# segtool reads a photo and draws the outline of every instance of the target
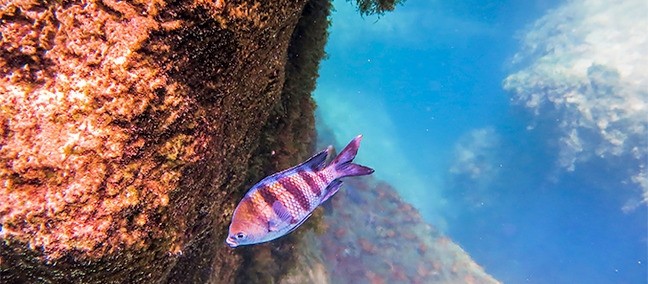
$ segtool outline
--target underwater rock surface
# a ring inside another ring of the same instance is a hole
[[[379,180],[380,171],[371,176],[345,179],[341,190],[322,206],[314,211],[313,216],[317,221],[309,220],[298,230],[289,235],[302,234],[301,239],[293,241],[295,250],[299,251],[295,265],[279,282],[283,284],[312,283],[347,283],[351,284],[408,283],[501,283],[490,275],[469,256],[462,248],[423,219],[418,210],[401,198],[397,190],[389,184]],[[330,127],[318,120],[318,149],[335,140]]]
[[[335,195],[319,214],[324,214],[321,222],[313,229],[308,231],[297,247],[301,251],[297,267],[280,282],[285,284],[298,283],[367,283],[371,284],[384,283],[500,283],[473,261],[467,253],[451,240],[423,221],[417,210],[409,204],[401,200],[396,190],[386,183],[377,181],[372,176],[353,179],[347,179],[341,191]]]
[[[385,183],[366,178],[361,180],[349,180],[346,184],[345,193],[332,200],[329,214],[324,215],[325,224],[330,224],[321,238],[324,263],[330,267],[332,283],[499,283],[474,262],[467,253],[451,240],[423,221],[417,209],[402,200],[394,188]]]
[[[260,168],[275,168],[267,165],[267,157],[257,158],[264,140],[293,151],[289,153],[277,153],[277,157],[290,154],[297,160],[306,155],[313,138],[312,111],[314,106],[310,97],[285,95],[284,86],[289,43],[306,1],[112,1],[49,1],[9,0],[0,5],[0,229],[0,283],[36,282],[173,283],[232,283],[243,258],[223,244],[227,223],[234,206]],[[305,136],[300,140],[281,140],[276,137],[287,134]],[[271,116],[285,127],[279,129],[267,126]],[[291,105],[299,106],[298,110],[282,108]],[[290,123],[302,117],[304,122]]]

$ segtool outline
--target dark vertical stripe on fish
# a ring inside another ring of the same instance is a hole
[[[298,186],[294,183],[292,181],[290,178],[284,178],[279,180],[279,182],[287,191],[289,193],[297,200],[302,209],[306,212],[310,211],[310,206],[307,198]]]
[[[274,208],[273,207],[274,202],[278,200],[274,193],[272,192],[270,187],[266,185],[262,185],[258,190],[259,193],[270,208]]]
[[[307,172],[301,171],[297,173],[299,174],[299,176],[306,182],[310,190],[318,197],[322,194],[321,193],[320,187],[310,174]]]
[[[316,174],[319,179],[325,188],[326,187],[327,187],[329,183],[329,182],[326,177],[324,173],[322,172],[317,172]]]

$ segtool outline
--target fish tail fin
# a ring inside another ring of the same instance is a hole
[[[338,178],[350,176],[356,176],[369,175],[375,171],[371,168],[353,163],[352,162],[356,155],[360,145],[360,141],[362,140],[362,135],[358,135],[337,155],[330,165],[337,173]]]

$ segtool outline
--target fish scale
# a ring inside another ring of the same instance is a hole
[[[321,196],[321,192],[320,187],[317,183],[316,178],[314,173],[304,171],[300,171],[302,172],[299,172],[299,175],[302,179],[308,186],[310,190],[308,191],[311,192],[315,197],[312,199],[318,198]]]
[[[297,175],[293,177],[301,187],[307,188],[309,190],[303,190],[304,193],[308,201],[309,205],[309,209],[312,211],[319,203],[321,194],[322,194],[314,180],[311,173],[305,171],[301,171]]]
[[[292,194],[281,182],[277,181],[272,183],[267,189],[274,193],[278,200],[288,211],[293,220],[297,220],[302,214],[306,212],[305,210],[302,210],[297,199],[297,197]],[[268,204],[271,206],[274,204]],[[278,215],[276,211],[275,214]]]
[[[279,179],[278,182],[293,198],[297,202],[299,206],[299,212],[304,212],[302,213],[310,212],[310,203],[307,197],[305,192],[309,190],[307,186],[303,186],[298,179],[299,179],[299,172],[283,179]]]

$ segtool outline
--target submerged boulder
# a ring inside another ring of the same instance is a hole
[[[396,190],[387,183],[377,181],[373,176],[345,180],[345,187],[329,201],[331,202],[315,213],[323,216],[321,222],[306,232],[294,248],[300,251],[298,265],[287,273],[280,283],[288,284],[297,283],[422,283],[501,283],[485,271],[458,245],[423,220],[416,208],[402,200]]]
[[[322,206],[314,211],[313,217],[318,218],[317,222],[308,221],[298,230],[292,234],[299,233],[301,238],[292,241],[293,249],[298,251],[296,264],[278,281],[283,284],[304,283],[373,283],[500,283],[475,262],[460,246],[424,220],[417,209],[402,199],[396,188],[380,179],[380,171],[373,175],[344,179],[344,187]],[[320,120],[318,126],[318,140],[319,148],[323,148],[335,140],[332,130]]]
[[[313,105],[309,96],[288,96],[283,92],[289,43],[306,1],[113,1],[66,1],[8,0],[0,7],[0,282],[94,282],[111,283],[160,282],[233,282],[243,258],[223,244],[229,217],[250,176],[260,175],[257,158],[262,140],[278,141],[279,130],[267,126],[270,116],[280,116],[289,127],[282,128],[284,133],[311,133],[300,140],[280,140],[295,149],[291,153],[296,160],[306,154],[311,144]],[[280,107],[297,100],[301,116]],[[305,116],[305,123],[288,123]]]
[[[371,178],[364,178],[347,182],[346,194],[339,194],[329,207],[323,223],[326,228],[318,239],[322,242],[320,246],[323,254],[323,261],[331,272],[331,283],[500,283],[481,268],[458,244],[424,221],[416,208],[402,200],[395,188],[388,184]]]

